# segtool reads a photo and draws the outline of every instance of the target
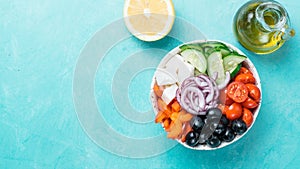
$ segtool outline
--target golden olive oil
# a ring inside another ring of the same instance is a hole
[[[234,32],[237,38],[242,45],[249,50],[254,52],[258,54],[265,54],[270,53],[280,48],[288,37],[292,37],[295,33],[292,29],[289,28],[289,19],[287,14],[285,10],[277,3],[273,1],[250,1],[241,7],[237,12],[234,19]],[[286,31],[289,30],[289,32]]]

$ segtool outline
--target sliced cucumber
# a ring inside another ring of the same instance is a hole
[[[195,69],[194,74],[196,76],[200,74],[207,73],[210,77],[214,77],[216,73],[217,75],[216,84],[222,84],[225,79],[225,72],[229,71],[231,78],[234,78],[239,71],[242,65],[242,62],[246,60],[247,57],[239,54],[235,51],[230,48],[226,45],[220,42],[207,42],[200,44],[185,44],[179,47],[181,51],[180,55],[181,54],[185,62],[190,63]]]
[[[225,47],[221,47],[219,48],[222,54],[222,56],[223,58],[227,56],[232,53],[232,50],[227,47],[223,48]]]
[[[233,74],[235,70],[236,70],[240,63],[241,63],[245,60],[246,60],[247,57],[245,56],[240,55],[236,54],[231,54],[223,58],[224,69],[225,73],[227,71],[229,71],[232,77],[233,76],[235,75]]]
[[[221,46],[213,48],[210,48],[206,53],[207,57],[208,56],[212,53],[216,51],[217,51],[221,52],[222,56],[222,58],[223,58],[232,53],[232,52],[229,48]]]
[[[220,50],[218,50],[215,48],[211,47],[210,49],[209,47],[209,51],[208,49],[205,54],[206,54],[207,57],[211,55],[209,54],[212,54],[214,52],[220,52]],[[206,47],[206,49],[207,49],[207,48]]]
[[[202,52],[199,51],[194,49],[187,49],[183,51],[182,50],[181,54],[184,60],[189,63],[202,73],[205,73],[207,68],[207,61],[205,57]]]
[[[203,52],[206,57],[206,59],[209,55],[210,54],[215,50],[213,50],[214,48],[207,46],[205,47],[203,47]]]
[[[230,76],[232,80],[237,74],[239,72],[241,67],[242,67],[242,66],[241,62],[239,65],[238,63],[238,66],[234,69],[232,73],[230,73]]]
[[[212,41],[213,42],[208,42],[204,43],[200,46],[202,46],[202,48],[209,47],[214,48],[223,47],[227,48],[228,47],[224,44],[220,42],[216,42]]]
[[[220,51],[222,53],[222,57],[224,57],[230,54],[231,52],[232,54],[232,50],[230,49],[224,44],[220,42],[207,42],[203,44],[202,45],[203,50],[204,48],[204,53],[207,58],[211,53],[212,53],[216,51]]]
[[[208,69],[207,67],[207,72],[210,77],[213,77],[215,73],[217,73],[217,77],[216,82],[218,84],[222,84],[225,79],[225,73],[223,63],[222,57],[222,53],[218,51],[216,51],[209,55],[207,59]]]
[[[202,53],[203,53],[203,50],[201,46],[197,44],[185,44],[179,47],[181,51],[184,51],[188,49],[193,49],[197,50]]]

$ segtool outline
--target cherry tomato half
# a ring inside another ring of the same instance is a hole
[[[242,103],[243,107],[251,109],[256,108],[258,105],[258,103],[257,103],[252,99],[249,97],[246,99],[247,100]]]
[[[247,99],[248,95],[248,90],[245,84],[244,84],[240,82],[233,82],[229,84],[227,88],[227,93],[228,97],[229,97],[234,101],[238,103],[244,102]]]
[[[247,108],[243,108],[243,114],[242,119],[246,124],[248,128],[252,123],[253,121],[253,116],[252,112],[248,109]]]
[[[235,102],[227,95],[227,89],[225,89],[225,96],[226,94],[225,101],[225,105],[229,105],[228,106],[232,104],[233,103]]]
[[[257,102],[261,101],[260,100],[261,94],[260,90],[256,85],[252,84],[246,84],[247,87],[249,92],[249,97],[250,97]]]
[[[239,74],[243,74],[248,73],[252,75],[253,75],[251,71],[248,69],[244,67],[241,67],[238,73]]]
[[[255,84],[256,80],[252,74],[246,74],[248,73],[244,74],[240,74],[236,76],[235,81],[237,82],[241,82],[245,84],[250,83],[251,83]]]
[[[225,110],[226,116],[229,120],[234,120],[240,118],[242,115],[242,109],[243,111],[241,104],[237,103],[235,103],[231,104],[228,108],[228,109]]]

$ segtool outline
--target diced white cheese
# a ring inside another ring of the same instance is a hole
[[[171,85],[171,86],[164,89],[162,96],[162,100],[167,104],[168,104],[175,98],[177,89],[178,89],[178,86],[175,84]]]
[[[178,74],[178,70],[180,66],[181,65],[182,65],[184,61],[182,57],[183,56],[181,56],[177,54],[171,58],[166,64],[166,69],[175,76],[177,77],[178,76],[177,72]]]
[[[184,60],[181,55],[176,54],[175,56],[171,57],[171,58],[166,64],[164,69],[159,69],[157,70],[155,75],[157,82],[158,85],[171,85],[177,83],[178,81],[180,85],[185,79],[194,75],[194,67],[190,64],[184,61]]]
[[[170,85],[174,84],[178,81],[176,76],[173,75],[165,69],[160,69],[160,68],[156,70],[155,75],[157,83],[159,86],[166,85]]]
[[[194,75],[194,67],[190,64],[184,61],[183,57],[177,54],[178,55],[173,56],[167,63],[166,65],[166,69],[171,73],[178,78],[178,82],[181,84],[185,79]]]
[[[185,79],[194,75],[194,67],[190,64],[185,62],[184,61],[180,67],[179,66],[178,75],[178,79],[180,85]]]

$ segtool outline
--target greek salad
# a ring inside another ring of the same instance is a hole
[[[175,139],[190,147],[206,146],[210,148],[217,148],[223,143],[228,143],[233,141],[237,135],[243,135],[253,123],[253,114],[260,103],[261,99],[261,92],[253,73],[246,67],[244,63],[247,58],[225,44],[218,41],[205,41],[207,42],[180,45],[178,53],[173,56],[161,67],[157,69],[154,75],[152,89],[155,96],[155,105],[157,112],[155,122],[161,124],[167,133],[167,137],[171,139]]]

